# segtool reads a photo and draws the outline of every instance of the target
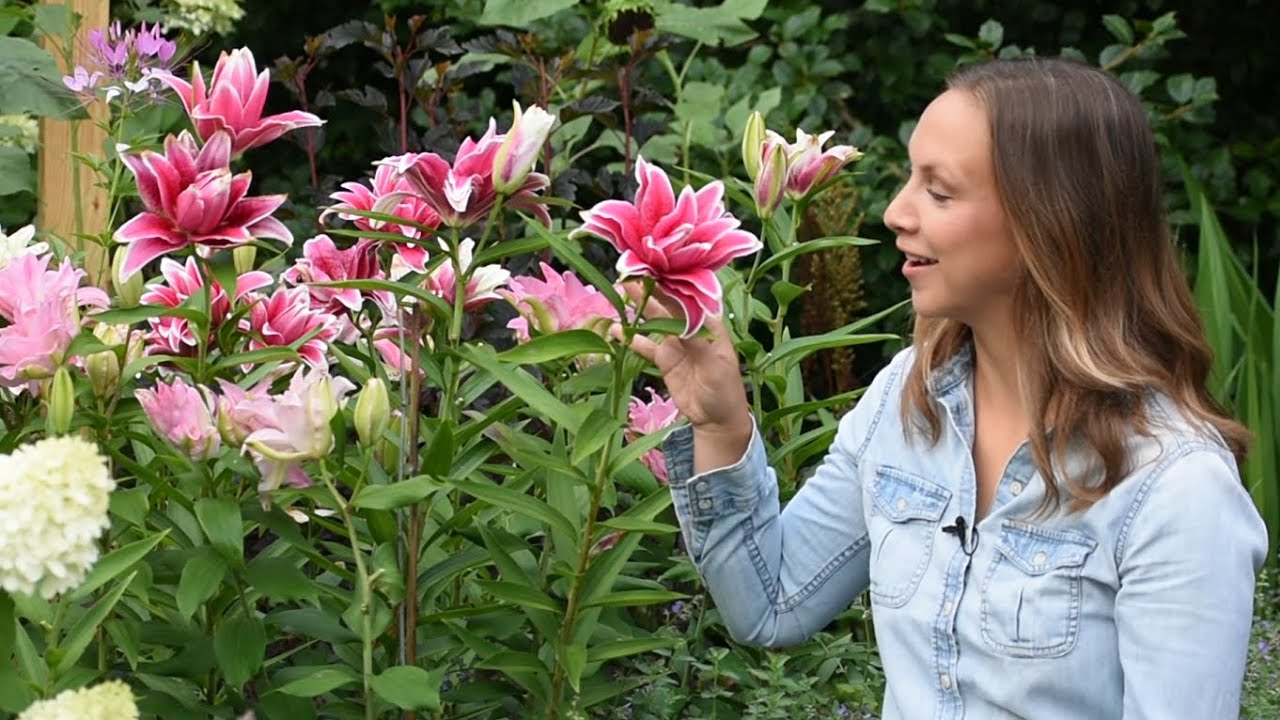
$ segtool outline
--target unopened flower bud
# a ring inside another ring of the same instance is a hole
[[[754,183],[754,197],[758,214],[763,219],[769,219],[778,207],[783,197],[788,177],[787,156],[783,145],[772,142],[766,142],[762,149],[761,167]]]
[[[766,136],[766,129],[764,117],[759,111],[754,111],[749,118],[744,129],[742,144],[742,153],[745,166],[750,180],[755,181],[761,169],[761,146]]]
[[[144,291],[144,283],[141,273],[135,273],[126,280],[121,279],[123,273],[124,261],[126,256],[127,246],[119,246],[113,255],[112,272],[112,283],[115,289],[116,305],[121,308],[129,308],[137,306]]]
[[[391,411],[388,391],[385,383],[377,377],[371,377],[366,383],[356,399],[354,414],[354,422],[361,444],[367,448],[376,448],[383,435],[389,426],[391,418]]]
[[[506,134],[494,158],[493,171],[493,185],[496,192],[506,195],[518,190],[533,167],[539,153],[542,149],[556,120],[555,116],[535,104],[523,112],[518,102],[514,102],[514,114],[512,127]]]
[[[68,433],[71,427],[75,408],[75,388],[68,369],[65,365],[57,369],[50,385],[50,390],[47,400],[46,428],[49,436],[60,436]]]
[[[399,462],[400,438],[403,432],[404,417],[399,410],[393,410],[390,414],[389,429],[395,430],[393,439],[385,433],[381,436],[381,441],[377,446],[376,459],[382,467],[387,468]]]
[[[118,390],[121,370],[119,356],[115,348],[126,343],[129,338],[129,326],[100,323],[94,329],[94,336],[113,349],[90,354],[84,360],[86,372],[90,379],[92,388],[96,397],[106,399],[114,396]]]
[[[251,244],[246,244],[235,247],[232,252],[233,265],[237,275],[243,275],[253,270],[257,252],[257,247]]]

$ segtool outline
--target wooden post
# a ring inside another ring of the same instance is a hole
[[[40,122],[40,148],[38,156],[37,228],[60,237],[74,251],[83,250],[85,254],[83,266],[93,284],[107,289],[109,282],[110,257],[102,247],[77,235],[75,207],[75,174],[79,175],[79,192],[81,212],[81,232],[87,235],[99,235],[108,231],[108,197],[105,189],[97,186],[95,174],[72,157],[73,133],[79,154],[102,157],[106,133],[89,120],[60,120],[43,117]],[[95,28],[105,28],[109,21],[109,0],[39,0],[43,3],[61,5],[81,17],[79,31],[71,38],[47,38],[45,46],[53,53],[65,73],[70,74],[75,65],[85,62],[89,31]],[[105,121],[107,109],[103,103],[94,103],[89,110],[95,120]],[[71,42],[72,68],[63,67],[63,42]]]

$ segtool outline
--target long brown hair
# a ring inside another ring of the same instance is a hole
[[[1213,358],[1165,218],[1158,152],[1145,110],[1131,90],[1103,71],[1066,59],[997,60],[964,68],[948,79],[948,88],[973,94],[988,113],[997,186],[1024,269],[1015,297],[1021,388],[1032,416],[1030,442],[1034,460],[1048,487],[1046,506],[1057,506],[1063,481],[1074,497],[1073,511],[1102,498],[1130,472],[1125,440],[1134,432],[1152,433],[1145,400],[1151,391],[1166,394],[1193,424],[1218,433],[1241,464],[1247,451],[1248,431],[1218,406],[1205,385]],[[902,411],[907,427],[923,431],[936,443],[942,430],[939,412],[928,396],[931,371],[971,342],[968,327],[952,319],[917,317],[914,330],[915,364],[906,379]],[[1068,445],[1083,440],[1095,450],[1102,477],[1056,477],[1055,468],[1064,469]]]

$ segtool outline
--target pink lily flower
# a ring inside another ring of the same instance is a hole
[[[651,400],[647,403],[637,397],[632,397],[629,404],[628,418],[629,424],[624,434],[630,443],[642,436],[665,430],[675,424],[681,416],[674,402],[663,398],[653,388],[648,388]],[[641,458],[642,463],[654,474],[661,484],[668,485],[669,479],[664,454],[660,449],[655,448],[645,452]]]
[[[504,195],[519,189],[531,170],[549,135],[556,118],[541,107],[535,105],[523,112],[518,101],[513,101],[514,109],[513,123],[494,157],[493,182],[496,192]]]
[[[307,287],[286,288],[280,287],[267,297],[255,297],[248,318],[241,319],[241,328],[250,334],[249,350],[271,347],[287,347],[302,339],[308,338],[296,349],[306,364],[314,368],[325,368],[328,364],[325,354],[330,343],[339,333],[339,324],[336,317],[329,313],[313,309]]]
[[[619,317],[617,311],[600,290],[585,284],[572,270],[560,274],[544,262],[540,264],[543,280],[530,276],[518,276],[510,279],[507,289],[498,291],[521,315],[509,321],[507,327],[515,331],[518,342],[528,342],[531,338],[531,329],[541,335],[582,328],[601,331]]]
[[[49,270],[51,256],[47,254],[27,254],[16,257],[0,270],[0,314],[9,324],[0,330],[0,386],[12,388],[32,387],[31,381],[51,376],[65,358],[65,353],[82,328],[81,306],[106,308],[110,301],[106,294],[98,288],[79,286],[86,273],[64,260],[56,270]]]
[[[222,440],[229,447],[242,448],[247,437],[262,426],[260,419],[250,411],[251,405],[249,401],[255,401],[268,397],[271,378],[265,379],[253,388],[246,390],[235,384],[219,378],[219,394],[215,397],[216,425]]]
[[[340,219],[353,222],[357,228],[377,232],[395,233],[413,240],[425,240],[430,233],[408,224],[398,225],[352,214],[351,210],[393,215],[415,224],[435,228],[440,224],[440,217],[425,200],[415,195],[409,185],[391,165],[378,165],[370,186],[353,181],[341,185],[345,190],[329,195],[339,203],[322,211],[321,220],[330,214],[337,214]],[[397,255],[415,272],[426,273],[427,251],[420,243],[393,243]]]
[[[686,324],[682,337],[691,337],[701,328],[708,316],[719,317],[722,307],[722,289],[715,272],[735,258],[758,251],[763,246],[757,237],[739,228],[740,222],[726,211],[723,203],[724,187],[720,181],[711,182],[698,191],[686,186],[677,200],[668,177],[662,169],[639,158],[635,169],[639,185],[634,202],[607,200],[582,213],[583,224],[570,235],[591,234],[609,241],[621,254],[616,267],[622,277],[644,276],[653,277],[658,286],[680,304],[686,316]]]
[[[216,407],[213,395],[207,388],[201,386],[191,387],[176,377],[170,384],[157,383],[153,389],[139,389],[134,392],[155,432],[194,461],[201,462],[216,456],[221,447],[220,435],[214,422]]]
[[[391,166],[404,177],[411,189],[437,213],[445,226],[461,228],[486,220],[498,198],[494,183],[495,158],[505,138],[497,134],[495,122],[491,118],[487,132],[477,142],[469,137],[462,142],[452,164],[433,152],[400,155],[381,160],[378,164]],[[530,172],[505,201],[505,206],[520,211],[532,213],[545,225],[550,226],[550,214],[535,193],[547,188],[550,182],[546,175]]]
[[[473,311],[489,303],[502,297],[497,291],[505,286],[511,275],[509,271],[499,265],[488,265],[473,267],[474,240],[467,238],[460,242],[457,251],[458,260],[464,274],[468,276],[464,289],[464,310]],[[452,259],[448,259],[438,266],[427,278],[424,283],[425,288],[437,295],[450,305],[454,303],[456,295],[457,272]],[[441,238],[440,244],[447,253],[448,244]],[[393,260],[393,277],[397,272]]]
[[[788,199],[799,200],[806,196],[815,188],[829,180],[844,166],[862,157],[862,153],[852,146],[837,145],[823,151],[822,146],[834,135],[834,131],[828,131],[814,136],[797,128],[795,143],[789,143],[777,132],[767,131],[764,146],[775,144],[785,149],[787,171],[786,192]],[[762,147],[762,158],[767,152],[766,148]]]
[[[225,132],[231,137],[230,156],[237,156],[247,150],[274,141],[285,133],[298,128],[321,126],[323,121],[311,113],[296,111],[263,117],[270,82],[268,69],[258,72],[254,56],[248,48],[241,48],[220,55],[207,88],[198,63],[193,63],[190,83],[169,74],[161,75],[162,80],[178,93],[200,137],[207,142],[219,132]]]
[[[305,372],[300,368],[295,372],[286,391],[278,395],[250,395],[239,403],[238,410],[246,415],[257,428],[246,437],[242,450],[249,453],[262,474],[259,489],[266,505],[265,493],[283,486],[304,487],[311,485],[310,477],[300,468],[303,461],[322,458],[331,451],[334,443],[330,422],[340,408],[345,396],[355,389],[354,384],[342,377],[331,377],[326,368],[317,367]]]
[[[140,303],[174,308],[178,307],[203,288],[203,282],[195,257],[188,257],[183,265],[168,258],[162,258],[160,268],[164,281],[150,286],[140,298]],[[145,338],[146,354],[190,355],[198,346],[198,342],[190,322],[185,318],[170,316],[147,318],[150,329]],[[234,297],[230,299],[221,284],[214,280],[210,300],[209,338],[213,337],[232,311],[233,302],[238,302],[251,292],[271,284],[273,278],[263,271],[251,271],[238,277]]]
[[[290,284],[306,286],[310,295],[313,308],[337,315],[345,312],[354,315],[359,313],[365,300],[365,292],[361,290],[313,286],[309,283],[333,282],[349,280],[384,279],[385,275],[379,266],[374,243],[362,240],[346,250],[339,250],[329,236],[322,234],[307,240],[303,247],[303,257],[297,260],[281,277]]]
[[[232,175],[228,166],[230,155],[230,138],[224,133],[215,133],[201,149],[185,130],[181,135],[166,137],[164,155],[149,151],[136,155],[120,155],[134,175],[146,210],[125,223],[115,234],[116,242],[130,245],[121,270],[121,280],[126,280],[156,257],[193,245],[210,249],[230,247],[248,243],[257,238],[274,238],[291,245],[293,238],[288,229],[271,215],[286,199],[285,195],[245,197],[252,179],[249,172]]]

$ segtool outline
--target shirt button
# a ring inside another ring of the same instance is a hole
[[[1047,555],[1044,551],[1040,551],[1035,554],[1032,559],[1034,564],[1039,565],[1044,564],[1047,560]]]
[[[897,501],[895,506],[898,511],[902,511],[906,510],[908,504],[905,498],[899,498]]]
[[[940,681],[941,687],[945,690],[950,690],[952,683],[950,676],[946,674],[942,674],[940,677]]]
[[[943,605],[942,611],[944,615],[950,615],[953,608],[953,604],[949,601]]]
[[[1014,481],[1010,487],[1011,492],[1014,496],[1018,496],[1023,491],[1024,487],[1023,483],[1018,481]]]
[[[699,492],[706,492],[708,489],[708,483],[705,481],[700,481],[695,485],[695,490]]]

